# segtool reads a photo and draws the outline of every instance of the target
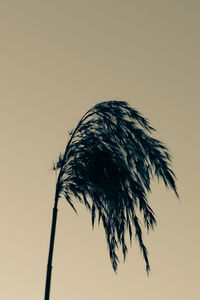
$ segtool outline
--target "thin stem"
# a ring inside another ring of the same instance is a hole
[[[53,210],[52,221],[51,232],[50,241],[49,252],[47,268],[46,279],[45,296],[44,300],[49,300],[50,294],[51,277],[52,269],[52,263],[53,255],[54,243],[56,227],[57,215],[58,208],[57,210],[58,201],[58,197],[56,192],[55,198],[55,202]]]
[[[62,163],[58,177],[56,186],[55,201],[52,218],[51,232],[50,239],[49,253],[47,266],[46,281],[45,292],[45,296],[44,300],[49,300],[50,298],[50,287],[51,283],[52,265],[53,256],[54,244],[56,228],[57,214],[58,209],[57,208],[58,204],[58,200],[60,195],[61,188],[60,181],[62,177],[63,173],[63,167],[64,165]],[[81,119],[73,132],[71,137],[66,147],[63,158],[63,161],[65,161],[69,147],[74,136],[80,125],[89,117],[94,113],[90,113],[90,109]]]

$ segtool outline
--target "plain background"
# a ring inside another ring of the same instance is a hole
[[[199,216],[200,207],[199,194],[199,122],[200,102],[199,98],[200,2],[193,0],[120,0],[76,0],[72,1],[62,0],[36,1],[28,0],[1,0],[0,5],[0,108],[1,136],[0,156],[1,188],[0,231],[1,235],[0,276],[1,281],[0,298],[6,300],[11,299],[30,300],[43,299],[50,231],[55,185],[55,176],[52,167],[60,152],[63,152],[68,139],[68,133],[88,109],[99,101],[112,100],[125,100],[148,118],[157,130],[156,134],[169,148],[173,157],[173,167],[178,178],[177,183],[181,201],[177,200],[172,192],[167,192],[162,184],[153,183],[153,193],[148,197],[159,221],[156,230],[144,238],[149,251],[152,274],[147,277],[143,259],[136,241],[129,250],[126,263],[121,262],[117,276],[112,270],[102,227],[92,230],[90,217],[85,208],[77,204],[79,215],[77,217],[63,198],[60,202],[54,254],[51,299],[95,300],[145,299],[154,300],[183,299],[199,300],[200,259]]]

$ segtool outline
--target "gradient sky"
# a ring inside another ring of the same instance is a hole
[[[158,227],[144,238],[149,251],[152,274],[148,278],[145,271],[145,265],[136,241],[129,250],[126,263],[119,265],[118,276],[114,274],[110,263],[102,226],[92,231],[90,217],[83,206],[77,205],[80,216],[76,216],[64,199],[60,199],[56,235],[51,294],[51,299],[96,300],[146,299],[151,300],[185,299],[199,300],[200,260],[199,213],[200,209],[199,192],[199,163],[200,63],[199,59],[200,47],[200,2],[193,0],[137,0],[89,0],[48,0],[0,0],[0,32],[1,39],[0,54],[0,98],[1,146],[0,150],[1,168],[1,201],[0,220],[1,236],[0,275],[1,281],[0,298],[6,300],[12,299],[29,300],[43,299],[45,283],[46,269],[55,185],[55,175],[52,169],[53,163],[64,149],[70,131],[85,112],[99,101],[112,100],[124,100],[144,114],[157,130],[156,134],[169,148],[173,157],[173,167],[178,178],[177,183],[181,201],[177,200],[172,192],[167,192],[163,184],[153,184],[153,191],[149,198],[158,220]]]

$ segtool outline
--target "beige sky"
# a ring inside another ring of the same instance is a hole
[[[130,299],[166,300],[170,299],[199,300],[200,259],[199,212],[200,208],[199,193],[199,120],[200,104],[199,95],[200,63],[199,59],[200,47],[199,37],[200,19],[200,2],[193,0],[159,0],[145,1],[123,0],[80,0],[74,1],[0,0],[0,33],[1,39],[0,54],[0,98],[1,146],[0,150],[1,168],[1,203],[0,222],[1,234],[0,277],[1,281],[0,298],[7,300],[13,299],[28,300],[43,299],[50,230],[55,184],[55,175],[52,170],[53,162],[64,149],[69,131],[74,127],[79,119],[88,109],[99,101],[124,99],[150,119],[153,126],[157,128],[157,136],[168,145],[173,156],[173,166],[178,178],[178,186],[181,202],[177,201],[173,193],[166,191],[163,185],[154,185],[150,201],[158,220],[158,227],[144,239],[149,251],[152,272],[148,278],[145,272],[145,264],[136,242],[130,247],[126,263],[120,263],[117,277],[113,272],[109,259],[103,231],[101,227],[92,231],[90,217],[83,207],[78,204],[79,216],[75,215],[65,200],[60,200],[54,255],[51,299],[113,300]]]

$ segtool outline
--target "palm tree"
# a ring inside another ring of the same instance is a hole
[[[175,175],[171,169],[170,165],[171,159],[167,149],[164,144],[150,135],[154,130],[149,124],[148,120],[142,116],[139,112],[132,108],[124,101],[109,101],[99,103],[93,107],[83,116],[75,129],[70,133],[70,137],[65,150],[64,155],[60,155],[58,162],[54,167],[55,170],[59,170],[55,194],[55,202],[53,213],[51,234],[46,283],[45,300],[49,300],[53,250],[56,224],[58,199],[63,196],[76,212],[73,200],[74,195],[80,202],[84,204],[91,214],[92,225],[93,227],[97,217],[98,223],[102,222],[108,246],[110,259],[114,270],[116,273],[119,260],[116,251],[120,245],[125,260],[127,252],[127,245],[125,237],[125,233],[127,230],[131,242],[133,228],[135,231],[135,235],[139,243],[146,265],[146,271],[149,272],[150,268],[147,250],[143,242],[142,231],[139,219],[137,215],[139,210],[142,215],[144,223],[147,231],[154,228],[156,221],[153,211],[148,203],[147,195],[151,189],[150,185],[153,177],[161,178],[166,186],[173,189],[177,197],[178,197],[175,181]]]

